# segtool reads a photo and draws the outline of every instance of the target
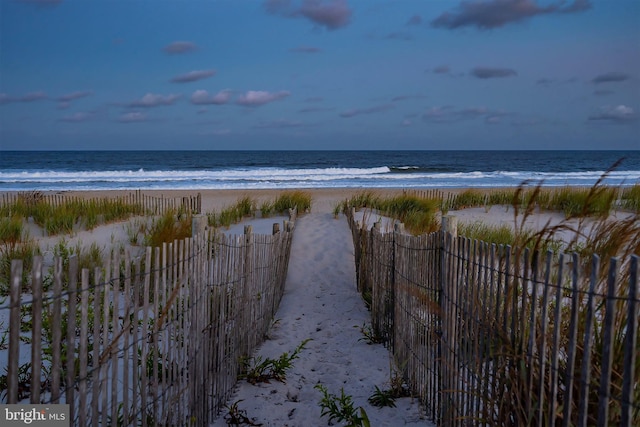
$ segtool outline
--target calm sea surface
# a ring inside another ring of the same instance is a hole
[[[547,186],[591,186],[618,161],[623,160],[605,177],[605,183],[611,185],[627,185],[640,184],[640,151],[103,151],[99,152],[85,151],[15,152],[0,151],[0,191],[142,189],[243,189],[360,187],[381,188],[449,188],[517,186],[526,181]]]

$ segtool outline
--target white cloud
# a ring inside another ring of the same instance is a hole
[[[190,99],[192,104],[199,105],[203,105],[212,104],[219,105],[228,103],[232,95],[232,91],[227,89],[221,91],[214,95],[210,95],[206,90],[197,90],[192,94]]]
[[[137,108],[142,107],[146,108],[171,105],[176,101],[182,96],[179,94],[172,94],[165,96],[158,94],[146,93],[141,99],[133,101],[127,105],[131,107]]]
[[[274,92],[260,91],[249,91],[244,94],[238,97],[237,102],[239,105],[255,107],[253,106],[259,106],[285,98],[289,96],[291,92],[285,91]]]
[[[614,123],[628,123],[636,121],[638,117],[633,108],[623,105],[619,105],[617,106],[603,106],[597,114],[592,115],[587,119],[590,121],[600,121]]]
[[[147,120],[147,115],[141,112],[129,112],[131,113],[126,113],[121,115],[118,120],[120,122],[125,123],[129,123],[142,122]]]

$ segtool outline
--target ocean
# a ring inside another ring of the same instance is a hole
[[[109,190],[230,189],[317,188],[417,188],[514,187],[526,182],[531,185],[556,186],[591,186],[619,161],[616,167],[605,176],[604,183],[615,186],[640,184],[640,151],[51,151],[43,152],[21,151],[0,151],[0,191],[30,191]]]

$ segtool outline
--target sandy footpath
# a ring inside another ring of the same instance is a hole
[[[390,369],[389,352],[381,345],[369,345],[362,339],[361,326],[370,323],[370,315],[356,288],[353,244],[346,219],[342,216],[336,220],[331,213],[319,212],[301,216],[296,223],[284,296],[276,316],[277,322],[269,333],[270,338],[261,345],[256,354],[265,357],[277,358],[284,352],[292,352],[304,339],[311,338],[287,375],[286,384],[275,381],[265,384],[253,385],[245,381],[239,382],[229,404],[240,401],[238,405],[248,416],[264,426],[281,427],[326,426],[328,418],[321,418],[321,409],[318,403],[323,395],[313,387],[319,383],[325,385],[330,393],[339,395],[342,389],[353,398],[355,407],[364,407],[373,426],[419,426],[432,425],[422,417],[418,401],[410,398],[397,399],[395,408],[379,408],[369,405],[367,399],[375,390],[375,386],[384,389],[389,387]],[[212,426],[226,426],[224,410]]]

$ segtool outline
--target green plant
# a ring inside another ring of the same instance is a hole
[[[333,421],[344,422],[346,427],[369,427],[370,423],[368,416],[364,408],[360,407],[355,408],[352,396],[346,395],[342,387],[340,396],[329,393],[326,387],[321,384],[317,384],[314,388],[320,391],[323,396],[319,403],[321,407],[321,417],[328,416],[330,425]]]
[[[40,255],[40,249],[33,240],[28,240],[16,243],[0,244],[0,295],[8,295],[9,289],[9,285],[11,278],[11,266],[12,260],[23,260],[22,285],[21,292],[26,292],[30,291],[30,284],[31,268],[34,256]]]
[[[311,339],[304,339],[291,354],[285,352],[276,359],[269,358],[265,358],[258,356],[251,358],[244,358],[240,361],[241,369],[240,379],[246,379],[249,383],[254,384],[261,382],[268,382],[272,379],[285,383],[287,371],[293,367],[293,361],[299,358],[300,353]]]
[[[191,215],[182,216],[178,219],[179,213],[174,210],[169,210],[160,217],[154,221],[144,237],[144,242],[146,246],[161,247],[162,243],[169,242],[176,240],[182,240],[191,236]]]
[[[297,208],[298,212],[303,212],[311,208],[312,198],[310,194],[302,191],[286,191],[279,195],[275,200],[273,204],[273,210],[276,212],[282,212],[290,209]]]
[[[368,399],[369,403],[377,407],[396,407],[395,401],[396,397],[392,390],[382,390],[377,386],[375,386],[376,391]]]
[[[365,341],[369,344],[377,344],[384,343],[384,337],[376,330],[370,325],[363,324],[360,329],[360,330],[364,337],[359,338],[359,341]]]
[[[239,400],[226,407],[227,409],[227,414],[224,415],[225,422],[229,425],[236,426],[246,425],[253,426],[261,426],[261,423],[257,423],[253,420],[248,417],[246,410],[240,409],[238,404],[244,400]]]

